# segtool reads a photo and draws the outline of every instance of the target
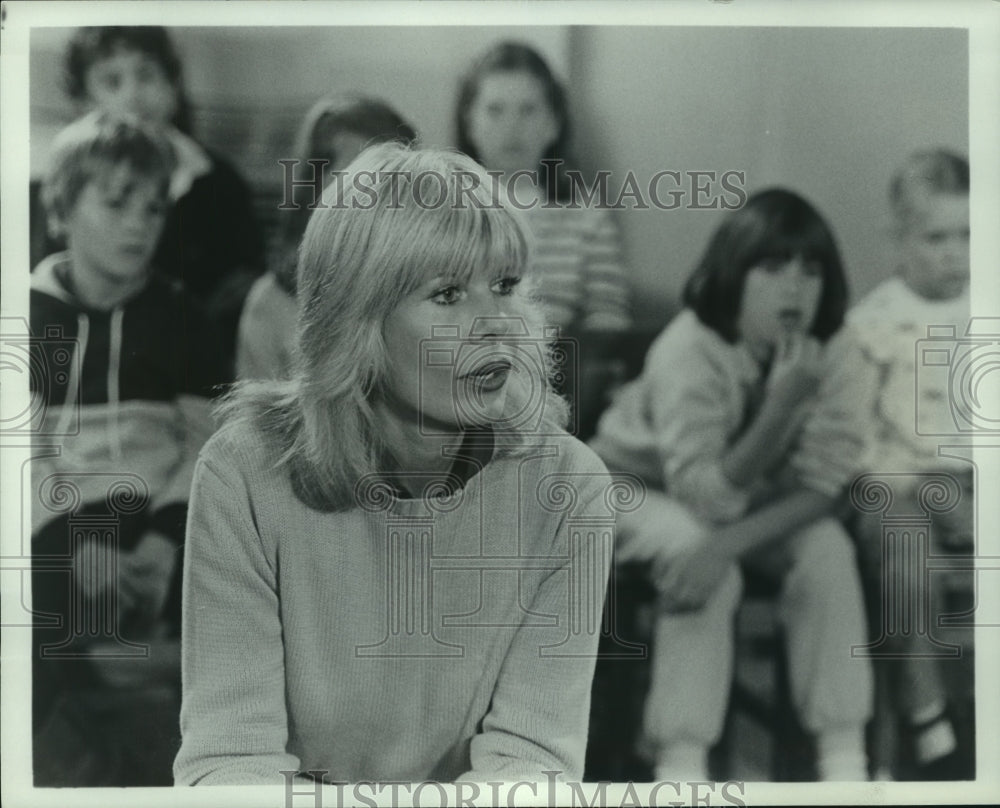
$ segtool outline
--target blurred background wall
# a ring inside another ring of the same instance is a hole
[[[578,163],[585,171],[610,170],[612,197],[630,170],[643,185],[659,170],[743,171],[748,192],[777,183],[794,188],[811,198],[834,224],[857,298],[893,271],[887,234],[886,187],[895,164],[911,149],[938,144],[968,153],[968,58],[966,33],[959,29],[661,27],[406,27],[272,28],[185,27],[171,29],[182,56],[198,139],[232,159],[254,186],[264,207],[275,204],[282,177],[277,160],[286,156],[300,117],[318,96],[333,91],[361,91],[385,98],[416,125],[427,145],[452,146],[453,103],[459,75],[478,53],[500,38],[521,39],[537,46],[569,86]],[[621,210],[616,213],[635,285],[638,318],[645,327],[662,326],[676,310],[682,284],[724,211],[681,209],[674,210]],[[61,89],[61,57],[69,29],[37,28],[31,32],[31,166],[35,175],[44,167],[51,138],[75,114]]]

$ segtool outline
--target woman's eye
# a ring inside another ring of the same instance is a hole
[[[464,290],[457,286],[448,286],[437,291],[432,297],[432,301],[440,305],[450,305],[458,302],[463,298],[465,294]]]
[[[491,288],[494,293],[504,296],[508,296],[512,294],[517,286],[521,281],[521,276],[507,276],[499,279],[492,284]]]

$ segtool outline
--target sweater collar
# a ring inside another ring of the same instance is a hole
[[[434,488],[436,496],[441,497],[453,496],[465,487],[469,481],[485,467],[493,457],[496,446],[495,434],[490,426],[464,431],[461,445],[454,447],[445,447],[444,451],[453,459],[448,471],[433,479],[429,479],[427,485]],[[401,501],[423,499],[423,497],[414,497],[391,479],[387,481],[391,487],[396,498]]]

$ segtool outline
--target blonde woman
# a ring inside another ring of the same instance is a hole
[[[581,777],[597,634],[607,572],[609,477],[594,453],[562,431],[567,406],[547,388],[548,357],[534,306],[518,282],[530,256],[524,227],[515,213],[496,203],[485,172],[464,156],[384,144],[365,150],[349,167],[343,183],[331,184],[306,228],[298,261],[298,361],[291,381],[246,382],[228,402],[225,425],[203,452],[193,489],[185,572],[183,744],[174,766],[177,783],[285,783],[285,772],[330,781],[545,779],[546,770]]]

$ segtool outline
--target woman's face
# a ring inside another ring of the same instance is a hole
[[[136,50],[119,48],[110,55],[97,61],[88,69],[85,79],[85,87],[90,103],[99,109],[116,114],[132,114],[153,125],[162,126],[170,123],[177,111],[179,101],[177,90],[158,61],[146,53]]]
[[[438,434],[472,426],[482,426],[502,419],[510,374],[518,371],[506,340],[516,333],[520,322],[514,315],[513,300],[520,277],[513,275],[490,277],[478,271],[466,281],[453,280],[444,275],[430,279],[405,298],[384,322],[383,335],[390,360],[386,389],[392,409],[407,419],[416,419],[427,434]]]
[[[534,170],[558,136],[560,123],[548,102],[543,83],[529,72],[520,70],[489,73],[480,79],[474,100],[467,113],[467,130],[481,161],[489,171],[501,171],[507,174],[520,170]]]
[[[740,311],[737,326],[740,337],[756,353],[767,354],[785,337],[796,334],[807,334],[813,327],[823,289],[823,270],[819,261],[798,255],[787,259],[781,258],[765,259],[747,271],[744,281]]]

